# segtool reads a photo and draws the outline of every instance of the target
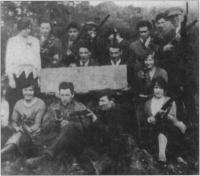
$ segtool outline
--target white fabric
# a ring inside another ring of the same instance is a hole
[[[9,105],[7,101],[3,98],[1,101],[1,126],[5,127],[8,126],[9,118]]]
[[[154,66],[153,69],[149,71],[150,80],[152,80],[155,73],[156,69]]]
[[[162,107],[165,102],[165,97],[159,98],[160,99],[156,98],[153,97],[151,103],[151,111],[153,116],[157,115],[156,114]]]
[[[143,44],[144,42],[144,44],[147,49],[151,41],[151,37],[150,36],[144,41],[141,37],[140,40]]]
[[[39,40],[34,37],[30,36],[29,36],[26,38],[22,37],[21,35],[17,35],[17,36],[10,38],[8,41],[6,53],[6,71],[7,75],[12,75],[13,73],[18,72],[20,66],[25,65],[33,66],[33,67],[37,69],[38,72],[38,74],[41,68],[40,48]]]

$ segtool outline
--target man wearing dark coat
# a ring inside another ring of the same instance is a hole
[[[78,50],[78,58],[76,62],[75,63],[74,62],[75,66],[82,67],[92,66],[96,66],[98,65],[92,57],[91,49],[87,43],[85,43],[81,42],[83,43],[79,45]],[[73,66],[73,63],[70,65]]]
[[[50,133],[51,130],[57,129],[57,133],[53,140],[51,140],[48,146],[44,149],[43,154],[37,157],[34,157],[27,160],[26,161],[27,166],[32,167],[37,167],[41,162],[51,158],[53,159],[61,155],[66,154],[72,154],[75,158],[79,157],[84,149],[85,143],[85,132],[92,122],[96,120],[96,116],[81,103],[74,100],[74,85],[70,82],[62,82],[59,86],[59,96],[60,102],[52,107],[53,114],[48,114],[51,116],[46,118],[48,119],[43,119],[43,132]],[[48,122],[51,121],[51,123]]]
[[[151,32],[152,26],[150,22],[148,21],[140,21],[137,26],[137,30],[139,33],[139,37],[137,40],[130,44],[130,61],[129,65],[132,65],[134,69],[135,73],[136,72],[140,69],[141,69],[144,61],[145,56],[150,48],[154,47],[155,46],[154,41],[151,35],[150,36]]]
[[[78,43],[79,43],[78,39],[80,31],[80,28],[78,24],[74,22],[73,22],[69,24],[66,30],[67,31],[66,36],[63,41],[63,61],[66,66],[68,66],[72,63],[77,61],[78,47]]]

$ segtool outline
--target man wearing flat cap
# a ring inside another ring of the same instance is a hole
[[[175,7],[171,7],[173,8],[168,9],[165,13],[166,16],[172,24],[174,26],[177,38],[178,37],[180,37],[180,33],[181,27],[182,18],[183,10],[181,8]]]

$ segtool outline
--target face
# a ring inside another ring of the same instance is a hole
[[[110,109],[111,107],[112,109],[112,101],[110,100],[109,99],[107,96],[104,96],[99,99],[99,103],[98,103],[101,110],[105,111]]]
[[[22,36],[26,38],[27,37],[29,36],[31,32],[31,28],[29,27],[30,28],[23,29],[21,32]]]
[[[52,56],[54,57],[51,58],[51,63],[54,65],[56,65],[60,63],[60,59],[61,59],[59,55],[60,54],[56,54]]]
[[[41,23],[40,27],[40,31],[41,35],[45,36],[46,38],[48,36],[51,30],[51,25],[48,23]]]
[[[145,40],[149,37],[150,33],[150,32],[147,26],[143,26],[145,27],[140,27],[139,30],[139,34],[142,39]]]
[[[153,55],[148,55],[146,59],[144,61],[145,68],[149,69],[153,68],[154,64],[155,64],[154,57]]]
[[[59,94],[60,99],[62,104],[65,106],[69,104],[69,102],[70,104],[72,100],[74,96],[74,95],[71,91],[70,89],[60,89]]]
[[[164,89],[161,88],[157,85],[155,85],[153,90],[154,94],[154,95],[156,98],[160,98],[164,96]]]
[[[121,57],[122,52],[121,51],[119,48],[109,48],[109,53],[111,60],[115,60],[116,61],[120,59]]]
[[[157,25],[158,29],[162,31],[165,26],[166,20],[163,18],[162,18],[157,21]]]
[[[31,101],[33,99],[34,95],[34,91],[33,86],[28,86],[30,87],[24,88],[22,90],[23,96],[26,102],[27,101]]]
[[[87,48],[83,48],[83,47],[79,49],[79,56],[81,61],[83,62],[87,62],[90,58],[91,54],[89,50]]]
[[[90,28],[88,31],[88,35],[93,38],[96,36],[96,28],[94,27]]]
[[[68,32],[68,36],[69,40],[73,41],[76,40],[79,34],[79,33],[78,29],[74,28],[69,28]]]
[[[170,20],[175,27],[178,27],[181,21],[182,16],[181,15],[177,15],[172,17],[171,18]]]

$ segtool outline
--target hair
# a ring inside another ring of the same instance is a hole
[[[152,25],[149,21],[145,20],[141,20],[143,21],[138,22],[137,26],[137,30],[139,30],[139,28],[144,27],[148,27],[149,31],[150,30],[152,29]]]
[[[66,29],[68,32],[69,29],[74,28],[78,30],[79,31],[80,30],[80,26],[76,23],[75,22],[71,22],[67,27]]]
[[[79,42],[78,46],[78,50],[81,48],[87,48],[91,53],[91,48],[88,42],[86,41],[81,41],[83,42]]]
[[[110,89],[106,89],[102,90],[96,94],[98,94],[98,100],[103,97],[108,97],[109,100],[113,100],[113,91]]]
[[[112,43],[114,44],[108,44],[108,49],[113,48],[118,48],[121,52],[122,50],[122,49],[120,45],[116,42]]]
[[[159,87],[165,90],[164,91],[168,90],[167,89],[167,84],[166,80],[162,77],[156,77],[158,78],[154,78],[152,81],[152,91],[153,89],[154,88],[157,83]]]
[[[167,20],[166,14],[164,13],[161,13],[157,14],[157,15],[155,19],[156,23],[157,22],[161,19],[163,19]]]
[[[72,82],[61,82],[59,86],[59,91],[62,89],[70,89],[70,90],[73,95],[74,91],[74,86]]]
[[[20,31],[26,29],[28,29],[30,27],[31,23],[32,22],[28,19],[23,19],[19,21],[17,25],[18,30]]]
[[[50,20],[46,19],[44,19],[40,21],[39,25],[44,24],[42,23],[46,23],[50,24],[51,29],[52,28],[52,24]]]

